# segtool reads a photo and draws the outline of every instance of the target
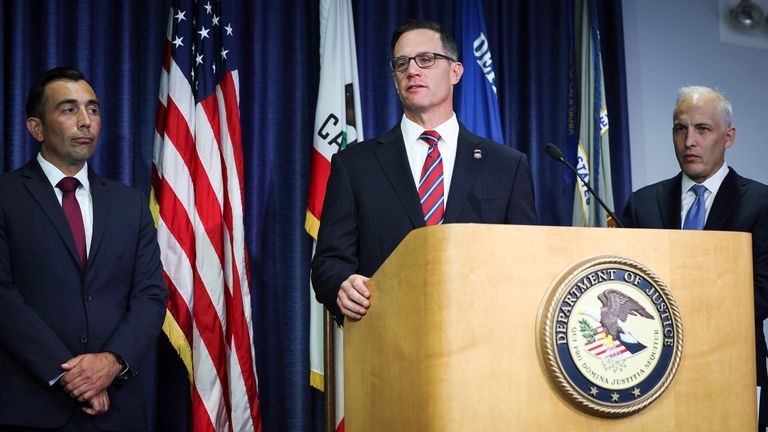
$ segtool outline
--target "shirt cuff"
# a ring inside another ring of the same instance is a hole
[[[49,387],[51,387],[57,383],[66,372],[63,372],[56,377],[48,382]]]
[[[114,352],[108,351],[111,355],[112,354],[121,366],[122,368],[120,372],[115,379],[118,382],[123,382],[127,380],[130,376],[129,371],[130,371],[130,367],[123,357],[118,354]]]

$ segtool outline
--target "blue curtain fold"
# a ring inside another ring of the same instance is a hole
[[[245,226],[251,273],[254,337],[264,431],[317,431],[322,412],[308,383],[309,267],[311,240],[303,230],[319,72],[319,1],[238,0],[241,12],[235,27],[240,33],[240,106],[245,165]],[[68,64],[81,68],[92,83],[103,107],[101,140],[91,163],[97,172],[146,192],[149,188],[159,79],[170,2],[166,0],[4,0],[1,4],[0,126],[4,135],[0,160],[3,172],[18,168],[40,150],[25,128],[25,95],[35,78],[51,67]],[[482,0],[497,80],[499,104],[506,144],[526,152],[532,165],[540,223],[563,226],[571,223],[573,184],[563,178],[561,167],[545,155],[544,145],[550,142],[565,148],[567,111],[568,15],[562,2],[555,0]],[[455,32],[458,21],[454,5],[441,0],[395,0],[384,2],[353,0],[364,131],[368,139],[396,126],[402,114],[389,67],[391,31],[409,16],[437,20]],[[599,4],[608,109],[611,114],[611,149],[615,203],[622,205],[631,191],[621,2],[601,0]],[[162,336],[157,349],[147,360],[143,377],[146,383],[153,431],[179,431],[189,429],[189,384],[180,362]]]
[[[599,0],[597,4],[598,8],[598,18],[602,34],[601,45],[604,73],[604,83],[606,95],[606,103],[610,121],[609,134],[611,145],[611,165],[615,214],[621,215],[624,206],[632,192],[629,133],[628,103],[626,85],[626,77],[622,13],[622,2],[611,0]]]
[[[246,178],[245,186],[247,211],[245,225],[251,263],[251,282],[256,354],[263,427],[265,431],[302,431],[312,429],[312,411],[309,382],[309,264],[311,257],[311,239],[304,230],[312,134],[319,79],[319,7],[317,3],[292,0],[278,2],[245,0],[240,26],[243,32],[241,52],[240,101]]]
[[[500,47],[498,56],[500,64],[496,68],[498,82],[497,89],[501,103],[501,113],[507,144],[528,154],[535,185],[536,201],[540,223],[547,225],[571,225],[573,181],[571,177],[564,181],[561,166],[547,156],[544,148],[547,143],[552,143],[563,149],[565,145],[567,130],[568,17],[564,2],[553,0],[532,2],[485,2],[485,9],[490,37],[496,40],[491,45]]]

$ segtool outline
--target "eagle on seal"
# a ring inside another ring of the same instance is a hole
[[[641,316],[653,320],[653,316],[641,305],[635,300],[620,291],[612,289],[609,289],[596,296],[602,303],[600,310],[600,322],[605,332],[611,335],[615,341],[621,340],[626,346],[628,342],[637,342],[627,331],[623,329],[623,324],[626,322],[629,315]]]

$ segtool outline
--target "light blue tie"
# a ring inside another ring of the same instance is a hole
[[[694,184],[691,188],[695,195],[695,199],[686,216],[683,225],[683,229],[688,230],[700,230],[704,229],[706,212],[705,197],[706,187],[700,184]]]

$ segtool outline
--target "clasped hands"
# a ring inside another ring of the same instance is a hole
[[[60,366],[65,372],[58,382],[70,396],[80,402],[87,402],[87,405],[82,407],[83,411],[90,415],[104,414],[109,408],[109,397],[107,391],[108,387],[121,371],[122,367],[113,354],[108,352],[79,355],[68,360]]]

